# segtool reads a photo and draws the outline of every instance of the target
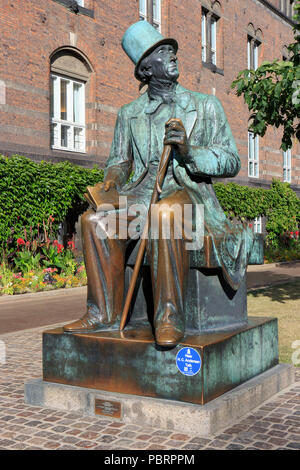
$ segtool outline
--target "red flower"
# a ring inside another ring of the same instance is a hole
[[[59,244],[58,240],[54,240],[53,243],[54,246],[57,246]]]
[[[17,244],[20,245],[25,245],[25,243],[24,239],[20,238],[17,239]]]
[[[64,248],[62,244],[58,244],[56,245],[57,247],[57,252],[58,254],[62,252],[63,248]]]
[[[73,241],[68,241],[68,247],[73,250],[75,249],[75,242]]]
[[[28,240],[25,245],[27,246],[25,247],[29,247],[30,246],[30,242]]]

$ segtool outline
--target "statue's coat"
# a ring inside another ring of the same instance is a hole
[[[189,91],[177,83],[175,97],[175,117],[181,119],[186,130],[188,141],[188,160],[183,162],[178,153],[173,151],[173,168],[175,176],[182,186],[186,187],[194,204],[204,204],[204,211],[205,235],[210,235],[212,239],[212,248],[225,277],[232,288],[237,290],[246,270],[247,262],[253,242],[253,233],[248,227],[240,224],[235,225],[227,219],[217,199],[212,186],[211,177],[234,177],[240,170],[240,160],[230,128],[221,103],[215,96]],[[121,175],[120,188],[130,191],[140,184],[147,172],[149,163],[150,141],[150,115],[158,108],[159,101],[149,101],[148,94],[144,93],[137,99],[121,108],[118,114],[112,146],[106,166],[106,175],[108,168],[117,167]],[[157,137],[162,153],[163,148],[164,128],[156,129]],[[126,184],[133,167],[135,175],[130,182]]]

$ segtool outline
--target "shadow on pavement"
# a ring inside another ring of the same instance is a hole
[[[247,294],[257,298],[258,296],[263,294],[264,296],[269,297],[272,301],[276,301],[282,303],[292,300],[300,300],[300,278],[299,280],[291,281],[287,283],[279,284],[264,288],[258,288],[257,290],[251,291]]]

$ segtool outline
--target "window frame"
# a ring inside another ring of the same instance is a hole
[[[283,151],[283,182],[291,183],[292,163],[292,153],[291,149],[287,149],[286,151]]]
[[[139,0],[139,16],[140,20],[146,20],[160,32],[161,32],[161,0]],[[158,6],[157,9],[158,13],[158,17],[154,17],[154,2],[157,2]],[[145,8],[141,9],[141,7],[141,2]]]
[[[202,56],[202,62],[206,62],[207,54],[207,28],[206,23],[207,25],[207,19],[205,14],[203,14],[203,10],[202,8],[201,27],[201,38]]]
[[[51,0],[54,2],[59,4],[63,6],[73,13],[75,14],[79,14],[84,15],[89,17],[94,18],[94,10],[81,6],[77,1],[77,9],[74,10],[69,0]],[[82,0],[83,2],[85,1],[83,0]]]
[[[295,1],[293,0],[281,0],[280,5],[280,9],[283,14],[288,18],[292,19],[294,15],[294,11]]]
[[[50,76],[50,124],[51,146],[52,150],[60,150],[77,153],[86,153],[86,123],[85,114],[86,110],[85,103],[85,82],[71,77],[58,74],[52,72]],[[74,85],[80,85],[79,107],[82,120],[76,121],[74,114],[75,110],[74,105]],[[62,81],[67,82],[66,87],[66,119],[62,118],[61,113],[62,113],[61,102],[62,90],[61,85]],[[72,143],[66,146],[62,145],[62,129],[66,127],[69,128],[69,134],[66,138]],[[81,139],[82,143],[80,148],[76,148],[75,135],[75,130],[79,128],[82,134]],[[55,128],[57,129],[57,133],[55,133]]]
[[[257,39],[253,37],[248,34],[247,39],[247,67],[248,69],[257,70],[258,66],[259,58],[259,47],[261,46],[261,42]]]
[[[211,42],[210,45],[211,63],[216,66],[217,64],[217,21],[218,21],[215,15],[211,15],[210,28],[210,38]],[[214,48],[213,46],[214,43]]]
[[[253,229],[254,233],[262,234],[262,216],[260,215],[253,220]]]
[[[254,132],[248,131],[248,177],[258,179],[259,177],[259,137],[258,135],[254,136]],[[253,147],[252,145],[253,152],[251,152],[251,141],[250,139],[254,140],[253,141]],[[253,171],[250,171],[250,168],[253,168]]]
[[[218,26],[217,25],[220,18],[216,13],[209,10],[202,6],[201,13],[202,14],[201,21],[201,53],[202,63],[206,64],[210,64],[217,68],[217,30]],[[213,49],[213,43],[216,46]]]

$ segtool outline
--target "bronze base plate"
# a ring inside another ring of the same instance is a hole
[[[46,381],[119,393],[167,399],[198,404],[203,404],[219,396],[255,376],[278,364],[278,337],[277,318],[250,317],[248,325],[237,330],[218,333],[187,336],[179,345],[171,349],[159,347],[155,344],[151,329],[147,327],[130,327],[123,331],[106,331],[84,334],[65,334],[62,328],[45,331],[43,335],[43,380]],[[195,349],[201,358],[201,369],[194,375],[186,375],[179,370],[176,359],[178,352],[186,347]]]

